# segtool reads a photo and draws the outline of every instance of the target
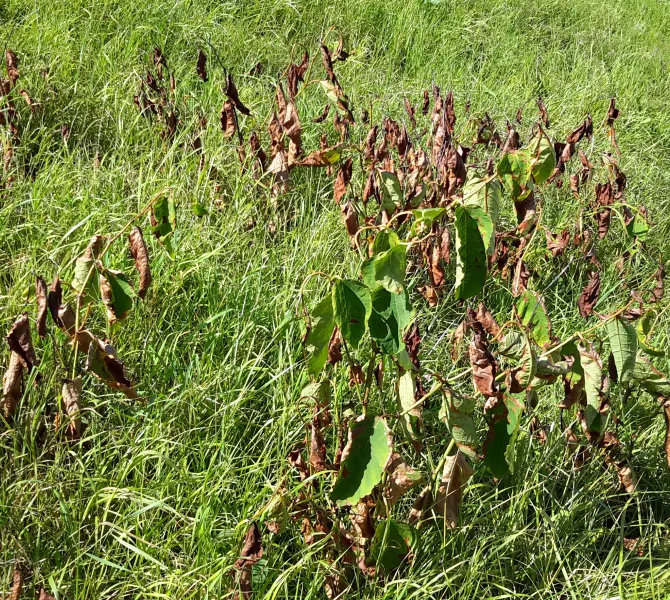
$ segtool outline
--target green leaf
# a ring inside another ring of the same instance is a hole
[[[345,456],[336,482],[331,493],[331,500],[339,506],[356,504],[363,497],[369,495],[380,482],[391,451],[390,432],[384,418],[369,415],[356,421],[349,433],[349,441],[344,451]]]
[[[119,271],[107,269],[101,266],[100,269],[99,282],[102,298],[107,310],[108,318],[111,323],[124,319],[133,306],[133,301],[137,295],[133,288],[127,275]]]
[[[587,426],[589,430],[601,432],[604,424],[600,413],[600,409],[603,393],[604,395],[603,383],[602,362],[600,357],[592,348],[588,349],[578,345],[581,363],[584,373],[585,390],[587,401],[587,405],[585,413]]]
[[[636,331],[638,339],[638,346],[646,353],[652,356],[665,356],[665,349],[653,346],[650,340],[650,337],[653,325],[656,321],[658,314],[656,310],[652,309],[647,311],[636,323]]]
[[[335,323],[333,313],[333,304],[331,295],[329,294],[320,301],[311,314],[311,328],[307,335],[306,342],[307,350],[312,353],[308,361],[308,373],[313,376],[317,376],[323,368],[327,360],[329,343],[335,327]]]
[[[646,358],[640,354],[638,354],[633,375],[634,380],[652,395],[670,398],[670,380]]]
[[[649,224],[646,218],[637,211],[631,222],[626,225],[626,231],[630,237],[636,237],[641,240],[644,241],[650,228]]]
[[[456,250],[457,254],[456,277],[456,299],[463,300],[477,295],[483,289],[487,273],[487,259],[484,238],[480,230],[480,223],[484,224],[488,221],[488,227],[492,228],[491,220],[481,208],[472,206],[468,207],[457,206],[455,210],[456,218]]]
[[[176,211],[174,201],[171,195],[167,195],[160,198],[152,207],[152,211],[150,217],[152,228],[152,232],[156,237],[165,247],[170,257],[174,259],[174,250],[172,244],[172,236],[176,227]]]
[[[382,202],[382,206],[387,212],[392,213],[398,208],[402,208],[404,204],[403,200],[403,196],[400,183],[397,177],[394,173],[386,171],[380,171],[381,180]]]
[[[72,287],[78,295],[82,296],[82,303],[88,303],[99,298],[99,282],[98,275],[96,271],[96,261],[93,257],[81,256],[76,259],[74,277],[72,283]]]
[[[412,211],[412,213],[415,219],[410,230],[409,237],[421,237],[426,235],[430,231],[435,220],[439,218],[446,213],[446,208],[426,208],[424,209],[416,209]]]
[[[397,294],[403,291],[404,281],[406,269],[406,245],[399,244],[373,258],[374,279],[390,292]]]
[[[531,155],[529,149],[524,149],[504,154],[497,166],[497,174],[501,180],[505,189],[510,195],[515,202],[521,201],[527,197],[533,189],[533,185],[531,163]]]
[[[489,424],[489,430],[483,446],[484,462],[495,477],[500,478],[513,472],[514,464],[514,445],[520,424],[520,419],[524,409],[526,393],[519,394],[506,394],[503,399],[503,403],[494,410],[493,417]]]
[[[540,126],[538,125],[536,134],[528,145],[531,152],[531,170],[535,184],[541,184],[547,180],[551,175],[556,165],[556,159],[553,146],[549,138]]]
[[[518,365],[513,374],[514,382],[519,389],[513,389],[514,392],[520,392],[528,388],[531,384],[536,373],[536,357],[528,337],[525,333],[522,333],[522,350],[521,355],[518,361]]]
[[[404,429],[412,440],[417,440],[421,438],[421,425],[422,419],[420,406],[414,406],[416,399],[416,373],[413,371],[407,371],[399,376],[397,390],[399,408],[402,414],[400,419]]]
[[[551,323],[549,318],[541,296],[530,290],[525,290],[523,294],[516,299],[515,306],[516,310],[523,326],[529,329],[532,336],[535,341],[540,347],[544,347],[551,343],[552,337]]]
[[[370,290],[363,284],[354,280],[341,279],[337,281],[332,287],[332,299],[335,322],[344,338],[353,348],[357,348],[365,332],[372,308]]]
[[[383,229],[377,233],[373,242],[373,256],[378,255],[393,248],[399,244],[399,238],[395,231],[388,229]]]
[[[371,563],[385,574],[397,569],[407,558],[411,551],[415,551],[419,544],[420,534],[418,530],[408,524],[389,519],[378,522],[370,550]]]
[[[492,254],[494,250],[495,240],[495,227],[498,221],[501,198],[501,190],[499,182],[492,177],[487,176],[484,172],[480,171],[470,176],[463,189],[463,202],[464,206],[478,206],[488,214],[492,223],[492,231],[486,243],[488,253]]]
[[[452,437],[460,450],[465,454],[473,458],[477,455],[479,444],[477,433],[477,429],[472,416],[475,408],[475,401],[471,398],[463,396],[452,390],[448,389],[444,389],[442,405],[439,413],[439,417],[448,427]]]
[[[632,379],[636,361],[637,347],[637,335],[634,327],[627,321],[620,317],[618,317],[609,321],[606,325],[606,329],[608,336],[617,371],[618,379],[620,383],[627,383]]]
[[[378,288],[371,293],[372,311],[368,323],[370,334],[382,351],[388,354],[395,355],[404,348],[403,333],[412,318],[413,313],[408,294],[406,290],[400,294],[393,294],[383,288]]]

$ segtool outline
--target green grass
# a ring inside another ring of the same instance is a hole
[[[170,186],[180,207],[174,263],[154,240],[149,241],[155,282],[146,300],[123,325],[110,331],[102,316],[91,325],[111,338],[147,402],[128,401],[85,377],[85,439],[72,445],[55,436],[52,425],[61,381],[73,359],[63,343],[38,342],[43,380],[27,388],[12,425],[0,425],[0,591],[8,590],[15,559],[28,567],[27,598],[42,586],[59,598],[223,598],[248,520],[266,503],[287,469],[286,455],[304,436],[305,409],[297,402],[306,378],[300,345],[299,292],[302,280],[312,269],[354,275],[358,269],[332,198],[332,182],[320,171],[300,174],[292,191],[274,203],[239,170],[234,148],[217,129],[224,76],[208,45],[234,75],[244,101],[254,113],[243,125],[264,132],[278,75],[306,48],[315,56],[320,38],[332,27],[343,33],[355,55],[337,69],[356,109],[372,107],[373,116],[401,115],[404,94],[417,101],[431,81],[454,91],[460,124],[467,99],[476,113],[486,110],[501,124],[524,104],[527,126],[536,115],[535,98],[541,94],[548,105],[554,134],[561,138],[589,111],[599,127],[612,95],[623,112],[617,128],[630,203],[647,205],[655,225],[645,254],[636,257],[630,272],[640,280],[654,271],[654,259],[670,253],[670,111],[666,110],[670,81],[670,12],[665,1],[530,0],[280,2],[80,0],[4,0],[0,5],[2,41],[20,56],[21,85],[44,106],[33,115],[20,106],[25,131],[15,164],[32,166],[34,178],[17,168],[15,182],[0,194],[0,331],[6,331],[21,312],[34,275],[71,277],[73,262],[93,234],[118,232],[160,189]],[[528,447],[513,475],[496,484],[480,463],[463,499],[462,527],[455,531],[427,530],[412,566],[386,581],[357,580],[348,598],[632,598],[661,600],[670,596],[670,477],[662,452],[663,422],[650,396],[616,407],[624,423],[618,433],[624,443],[633,445],[632,463],[641,481],[634,495],[621,494],[614,474],[595,461],[578,472],[571,469],[553,397],[542,396],[539,411],[551,428],[546,446],[525,435],[519,443]],[[297,526],[275,536],[265,535],[265,555],[254,574],[256,598],[322,598],[327,565],[314,548],[305,549]],[[161,46],[176,77],[183,128],[175,143],[167,147],[131,101],[153,46]],[[423,367],[447,374],[453,369],[445,337],[466,310],[449,302],[429,311],[419,297]],[[557,336],[584,326],[573,308],[589,269],[578,263],[546,295]],[[197,110],[209,117],[204,152],[224,178],[220,192],[198,170],[198,157],[185,144],[197,124]],[[316,148],[320,129],[307,122],[319,113],[326,97],[314,86],[301,96],[298,106],[305,128],[305,147]],[[433,417],[420,467],[437,463],[447,443],[447,430]],[[555,229],[571,223],[575,206],[547,197],[546,220]],[[602,311],[627,298],[612,265],[607,263]],[[507,291],[494,289],[490,308],[504,320],[512,302]],[[195,59],[199,46],[210,56],[208,84],[196,79]],[[644,539],[642,556],[623,548],[623,537]],[[111,266],[130,269],[127,253],[118,249],[110,256]],[[608,244],[612,253],[620,248],[621,225],[614,225]],[[199,220],[190,209],[197,200],[209,213]],[[59,127],[67,122],[72,134],[65,148]],[[308,286],[310,302],[321,292],[315,282]],[[262,75],[245,75],[260,61]],[[545,285],[557,270],[542,275]]]

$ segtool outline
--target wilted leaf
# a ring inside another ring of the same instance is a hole
[[[15,564],[13,573],[12,586],[10,594],[5,598],[8,600],[20,600],[22,595],[23,587],[23,574],[21,569],[18,564]],[[18,77],[18,74],[15,76]],[[9,66],[9,60],[8,63]]]
[[[348,158],[339,167],[334,187],[334,198],[336,203],[339,204],[341,200],[345,195],[352,176],[353,160],[352,158]]]
[[[397,209],[403,207],[403,197],[400,183],[397,176],[393,173],[388,171],[381,171],[380,174],[381,180],[382,202],[382,206],[390,215]]]
[[[36,276],[35,291],[37,305],[36,328],[39,336],[43,338],[47,333],[46,323],[47,317],[47,289],[46,284],[43,278],[39,276]]]
[[[661,396],[665,398],[670,398],[670,380],[646,358],[640,354],[638,354],[633,375],[634,380],[638,383],[647,391],[656,397]]]
[[[439,417],[449,429],[452,438],[463,453],[473,458],[475,457],[479,448],[479,443],[477,433],[477,429],[472,416],[475,408],[475,401],[471,398],[459,394],[453,390],[446,388],[443,391],[443,402],[439,413]]]
[[[19,77],[18,64],[18,59],[15,53],[9,49],[5,49],[5,59],[7,71],[8,78],[10,82],[12,87],[15,86],[17,81]]]
[[[584,372],[584,386],[587,404],[585,413],[586,423],[589,431],[601,432],[604,425],[601,416],[601,405],[603,398],[607,395],[606,383],[606,379],[604,375],[602,361],[599,355],[592,347],[588,348],[580,345],[578,347],[580,355],[581,365]]]
[[[231,139],[237,131],[237,125],[235,113],[235,108],[233,102],[229,100],[226,100],[223,105],[220,114],[220,118],[221,128],[226,138]]]
[[[488,334],[494,337],[497,336],[500,331],[500,327],[490,311],[483,302],[480,302],[476,314],[469,310],[469,317],[472,318],[478,322]]]
[[[627,383],[632,379],[636,361],[637,349],[637,336],[635,328],[624,319],[619,317],[610,320],[606,325],[606,328],[614,360],[616,366],[617,378],[620,383]]]
[[[538,96],[537,105],[538,103],[538,108],[540,112],[540,117],[545,127],[549,128],[550,126],[547,109],[545,104],[541,96]]]
[[[505,154],[497,165],[497,172],[498,176],[502,181],[504,187],[516,203],[524,199],[531,193],[533,188],[532,171],[532,160],[529,148]]]
[[[545,230],[548,251],[549,249],[553,257],[561,256],[570,243],[570,232],[566,229],[559,234],[552,234],[549,230]]]
[[[129,235],[129,244],[131,254],[135,262],[135,266],[139,276],[139,286],[137,294],[141,299],[144,299],[151,283],[152,279],[148,253],[141,229],[138,227],[134,227]]]
[[[591,315],[600,295],[600,273],[593,270],[590,274],[588,283],[583,290],[578,300],[578,306],[580,315],[584,318],[586,318]]]
[[[388,476],[383,492],[387,504],[391,509],[403,495],[413,487],[423,481],[423,477],[421,473],[417,471],[407,464],[399,454],[394,453],[389,463],[386,468]]]
[[[444,518],[447,527],[453,529],[458,526],[461,501],[464,487],[468,480],[474,472],[464,456],[459,450],[455,455],[447,457],[443,469],[441,481],[435,499],[433,510],[436,516]]]
[[[261,534],[257,524],[253,522],[247,531],[240,556],[234,564],[237,574],[236,581],[237,589],[234,594],[234,600],[249,600],[252,595],[252,566],[258,562],[263,556],[263,550]]]
[[[528,328],[535,342],[541,347],[547,346],[552,340],[552,336],[551,323],[542,297],[536,293],[529,290],[525,290],[522,295],[517,298],[515,302],[515,308],[521,322],[524,327]]]
[[[491,219],[483,209],[477,206],[457,206],[455,210],[456,220],[456,251],[457,255],[455,293],[457,300],[464,300],[480,293],[486,280],[487,270],[487,252],[484,240],[490,240],[490,233],[493,229]]]
[[[310,456],[310,463],[313,473],[319,473],[328,469],[327,462],[326,443],[321,428],[321,424],[317,415],[315,415],[312,422],[311,429]]]
[[[207,58],[205,54],[199,48],[196,67],[197,74],[203,82],[208,82],[208,77],[206,67]]]
[[[249,109],[245,106],[244,106],[239,97],[237,89],[230,74],[228,74],[226,82],[226,88],[224,89],[224,93],[234,104],[236,109],[243,114],[248,116],[250,113]]]
[[[398,404],[401,415],[400,420],[407,434],[411,440],[416,441],[422,439],[422,422],[421,405],[416,405],[416,397],[417,393],[416,376],[415,372],[408,370],[401,374],[398,379],[397,390]]]
[[[401,566],[404,561],[408,559],[409,555],[418,545],[420,537],[419,532],[410,525],[390,519],[378,522],[370,550],[370,563],[377,567],[382,573],[387,574]]]
[[[336,282],[333,286],[332,290],[333,308],[335,321],[344,339],[356,349],[365,332],[372,309],[371,295],[369,289],[359,281],[343,279]]]
[[[88,337],[88,341],[86,369],[95,375],[110,388],[121,391],[129,398],[134,399],[139,398],[130,380],[127,379],[124,370],[124,364],[119,359],[113,346],[97,338],[87,331],[83,331],[80,335]]]
[[[520,423],[520,418],[524,409],[525,392],[520,394],[506,394],[503,398],[503,402],[495,406],[489,416],[489,429],[482,448],[484,456],[484,462],[495,477],[499,478],[514,472],[514,446]]]
[[[152,207],[150,215],[150,220],[153,234],[165,247],[171,258],[174,258],[174,251],[172,245],[172,239],[176,226],[176,211],[172,193],[161,197]]]
[[[554,154],[553,146],[547,135],[539,125],[534,138],[530,141],[528,146],[531,153],[531,171],[535,183],[541,184],[547,180],[551,175],[556,165],[556,158]]]
[[[29,371],[38,366],[39,362],[36,356],[32,342],[29,320],[27,314],[23,314],[13,324],[7,336],[7,340],[10,350],[18,355],[22,363],[23,367]]]
[[[469,347],[469,356],[472,369],[473,381],[475,389],[486,397],[498,395],[498,388],[495,381],[496,373],[496,363],[495,359],[488,349],[481,326],[476,325],[474,335]]]
[[[464,206],[477,205],[488,214],[492,223],[492,234],[485,242],[489,254],[493,253],[495,241],[495,227],[498,221],[501,198],[501,192],[500,185],[494,177],[487,176],[484,172],[477,172],[470,176],[463,189],[463,202]]]
[[[391,453],[391,443],[390,432],[384,418],[369,415],[360,418],[351,426],[349,433],[349,440],[344,450],[340,473],[331,493],[331,500],[339,506],[356,504],[363,497],[369,495],[381,480],[386,465]]]
[[[20,356],[15,352],[11,352],[9,365],[3,377],[3,396],[0,405],[0,414],[7,420],[11,419],[16,409],[16,407],[22,395],[23,387],[23,375],[24,367]]]
[[[312,313],[310,327],[306,337],[306,347],[308,351],[312,353],[308,361],[308,373],[316,377],[321,371],[326,362],[328,355],[329,343],[331,339],[335,325],[333,314],[333,302],[330,294],[321,300]]]
[[[73,439],[79,439],[82,429],[81,419],[79,414],[81,407],[82,382],[81,377],[77,377],[73,380],[67,379],[63,382],[62,391],[63,406],[65,413],[69,418],[68,433]]]
[[[81,303],[87,303],[98,298],[99,294],[98,278],[96,272],[96,262],[100,253],[104,237],[96,235],[91,238],[84,253],[76,259],[75,266],[75,272],[72,287],[79,297]]]
[[[665,268],[662,262],[655,273],[655,278],[656,282],[655,285],[650,302],[655,303],[659,302],[663,299],[664,295],[664,284]]]

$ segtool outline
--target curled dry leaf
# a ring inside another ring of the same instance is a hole
[[[15,53],[11,49],[6,49],[5,54],[5,59],[8,77],[8,78],[11,83],[12,87],[15,86],[17,81],[19,77],[18,64],[18,59]]]
[[[340,333],[339,328],[335,327],[331,336],[328,347],[328,364],[334,365],[338,363],[342,360],[342,354],[341,350],[342,338]]]
[[[327,470],[327,464],[326,443],[321,428],[321,424],[317,415],[315,415],[312,422],[311,429],[310,458],[310,463],[313,473],[318,473]]]
[[[334,199],[337,204],[340,204],[341,199],[344,197],[347,191],[347,187],[351,181],[353,166],[353,158],[349,158],[340,165],[334,187]]]
[[[487,333],[493,337],[496,337],[500,331],[500,327],[488,308],[481,302],[478,307],[477,312],[472,315],[476,321],[480,324]],[[474,311],[470,311],[470,315]]]
[[[15,563],[14,568],[11,592],[6,598],[9,600],[20,600],[22,594],[23,588],[23,579],[24,581],[23,573],[19,565]]]
[[[410,467],[398,453],[393,453],[386,467],[389,476],[384,487],[383,494],[390,509],[400,498],[413,487],[424,481],[421,473]]]
[[[234,600],[247,600],[251,598],[252,594],[252,566],[258,562],[263,556],[262,538],[258,526],[254,521],[249,528],[246,534],[243,547],[240,553],[240,558],[233,564],[237,572],[236,581],[237,588],[233,596]]]
[[[38,600],[56,600],[55,597],[54,597],[49,594],[42,588],[41,587]]]
[[[314,124],[315,123],[322,123],[327,117],[329,113],[330,109],[330,104],[326,104],[319,115],[313,119]]]
[[[87,352],[86,369],[90,371],[109,387],[122,392],[129,398],[137,399],[138,395],[134,388],[132,382],[125,376],[124,364],[117,356],[115,348],[109,344],[97,338],[87,329],[78,334],[77,339],[82,350]],[[86,349],[82,348],[82,342]]]
[[[543,123],[546,128],[550,128],[550,124],[548,116],[547,108],[541,96],[539,96],[537,102],[540,113],[540,117]]]
[[[482,326],[477,322],[471,323],[474,330],[474,335],[469,347],[469,356],[472,369],[473,381],[476,390],[487,397],[498,395],[498,388],[495,380],[497,367],[495,359],[489,350],[485,338],[485,334]]]
[[[309,55],[306,50],[299,65],[293,64],[290,65],[288,75],[287,77],[289,94],[292,99],[296,96],[298,89],[298,82],[304,82],[304,78],[309,64]]]
[[[433,497],[430,485],[425,486],[417,497],[410,511],[408,519],[408,523],[419,528],[423,520],[428,516],[433,503]]]
[[[203,82],[208,82],[208,77],[206,67],[207,59],[206,55],[199,48],[196,67],[197,74]]]
[[[607,234],[609,230],[611,218],[611,209],[607,207],[614,203],[612,183],[608,182],[605,184],[597,184],[595,189],[596,197],[594,209],[596,209],[595,217],[598,227],[598,235],[600,239],[604,238]]]
[[[24,368],[20,357],[16,352],[11,352],[9,365],[3,377],[3,396],[0,405],[0,413],[6,419],[10,419],[14,413],[23,391],[23,374]]]
[[[652,290],[650,302],[654,303],[658,303],[663,299],[664,295],[664,285],[665,267],[662,262],[655,273],[655,281],[656,281],[654,289]]]
[[[566,228],[559,234],[552,233],[548,230],[545,230],[548,251],[549,250],[554,258],[555,257],[562,255],[570,243],[570,233]]]
[[[248,116],[251,114],[249,110],[241,101],[239,97],[238,92],[231,75],[229,73],[226,80],[226,86],[224,90],[224,94],[234,103],[236,109],[241,113]]]
[[[220,114],[220,118],[221,128],[226,138],[230,139],[236,134],[237,130],[235,111],[235,106],[231,100],[226,100],[223,105]]]
[[[47,297],[48,295],[46,283],[42,277],[37,276],[35,285],[36,301],[37,305],[36,328],[39,336],[42,338],[46,336],[47,332],[46,326],[47,314]]]
[[[12,326],[7,336],[7,340],[11,351],[20,357],[23,367],[28,370],[31,370],[40,364],[36,356],[32,342],[29,320],[27,314],[24,314],[16,320]]]
[[[77,377],[73,380],[67,379],[63,382],[62,393],[63,405],[65,413],[69,418],[68,435],[73,439],[78,439],[81,435],[82,428],[81,419],[79,414],[81,407],[82,382],[81,377]]]
[[[417,291],[427,300],[429,307],[434,307],[438,305],[439,301],[439,297],[437,292],[433,286],[429,285],[425,285],[417,288]]]
[[[447,527],[454,530],[458,525],[460,508],[463,491],[465,485],[474,472],[474,471],[460,450],[455,455],[447,457],[444,466],[441,481],[435,499],[433,510],[436,516],[444,518]]]
[[[130,251],[135,263],[135,267],[139,275],[139,285],[137,295],[142,299],[144,299],[151,283],[152,279],[150,268],[149,258],[147,248],[143,236],[142,231],[140,227],[134,227],[129,235],[129,243]]]
[[[344,224],[353,246],[357,248],[359,244],[358,234],[359,230],[358,214],[354,206],[351,202],[347,202],[341,209],[342,217]]]
[[[592,271],[590,274],[588,283],[583,290],[578,300],[578,306],[580,315],[584,318],[586,318],[591,315],[600,295],[601,278],[600,273],[596,271]]]

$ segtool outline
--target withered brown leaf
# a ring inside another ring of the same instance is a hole
[[[62,328],[62,325],[59,319],[59,312],[62,302],[62,288],[60,280],[57,275],[51,285],[47,297],[47,303],[49,311],[54,322],[58,326]]]
[[[207,58],[203,51],[199,48],[196,67],[196,71],[198,75],[203,82],[207,82],[208,80],[207,70],[206,68]]]
[[[309,64],[309,55],[306,50],[299,65],[293,64],[290,65],[287,77],[288,81],[288,89],[290,97],[294,99],[298,90],[298,82],[304,82],[304,78]]]
[[[136,226],[131,231],[129,235],[129,245],[131,254],[134,260],[136,269],[139,275],[139,286],[137,294],[142,299],[144,299],[148,290],[152,280],[148,252],[143,236],[141,228]]]
[[[125,394],[128,398],[135,399],[139,397],[131,382],[125,375],[124,363],[119,359],[113,346],[97,338],[88,329],[77,333],[77,340],[81,350],[87,353],[86,369],[91,372],[110,388],[120,391]]]
[[[410,467],[398,453],[393,453],[385,469],[389,475],[384,488],[383,494],[387,501],[389,507],[393,507],[402,496],[413,487],[422,482],[422,478],[421,473]]]
[[[0,405],[0,412],[8,421],[13,416],[23,391],[23,374],[24,368],[20,356],[15,352],[11,352],[9,365],[3,377],[3,396]]]
[[[553,257],[556,257],[562,255],[568,246],[571,238],[569,230],[565,229],[559,234],[555,234],[546,229],[545,232],[548,251],[549,249]]]
[[[490,311],[482,301],[478,307],[476,314],[474,315],[474,319],[480,324],[487,333],[493,337],[497,336],[500,331],[500,327]]]
[[[422,113],[425,117],[427,115],[429,110],[430,104],[430,97],[428,89],[424,89],[423,94]]]
[[[353,159],[350,157],[343,162],[339,167],[334,187],[334,199],[337,204],[340,204],[341,199],[344,197],[347,191],[347,187],[351,181],[353,166]]]
[[[341,350],[342,338],[340,333],[339,328],[335,327],[332,334],[329,342],[328,353],[328,363],[332,365],[339,363],[342,359],[342,354]]]
[[[226,88],[224,89],[224,93],[234,104],[237,110],[241,113],[248,116],[251,114],[249,110],[241,101],[239,97],[238,91],[230,74],[228,74],[226,82]]]
[[[321,424],[317,415],[315,415],[312,422],[311,429],[310,456],[310,463],[313,473],[318,473],[327,470],[327,466],[326,443],[321,428]]]
[[[408,98],[405,96],[403,100],[405,109],[411,124],[415,130],[417,124],[415,116],[415,109],[411,104]]]
[[[242,549],[240,554],[240,558],[234,563],[234,567],[237,571],[236,583],[237,588],[233,596],[234,600],[249,600],[252,595],[252,566],[258,562],[263,556],[262,538],[261,533],[256,522],[253,522],[247,531]]]
[[[8,77],[8,78],[11,83],[12,87],[15,86],[17,81],[19,77],[18,64],[18,59],[15,53],[9,49],[5,49],[5,59]]]
[[[666,456],[667,464],[670,469],[670,400],[666,400],[663,405],[664,417],[666,426],[666,430],[664,444],[664,448]]]
[[[76,439],[80,437],[82,429],[80,414],[81,407],[82,379],[78,376],[73,380],[67,379],[63,381],[62,392],[63,406],[65,413],[69,418],[68,434],[71,438]]]
[[[230,100],[226,100],[223,105],[220,114],[221,128],[226,138],[230,139],[235,135],[237,128],[235,113],[235,108],[233,102]]]
[[[32,342],[29,320],[27,314],[23,314],[13,324],[7,336],[7,340],[11,351],[18,354],[25,369],[31,370],[40,364],[36,356]]]
[[[357,248],[359,244],[358,234],[359,230],[358,214],[353,204],[349,200],[341,209],[343,221],[348,234],[353,245]]]
[[[430,307],[436,307],[439,301],[439,297],[434,287],[430,285],[427,285],[416,288],[427,301]]]
[[[329,113],[330,109],[330,104],[326,104],[319,115],[313,119],[314,124],[315,123],[322,123],[327,117]]]
[[[498,387],[495,380],[496,376],[497,367],[495,359],[488,348],[483,328],[476,320],[470,323],[474,330],[474,335],[469,347],[469,356],[472,369],[474,388],[486,397],[494,396],[498,394]]]
[[[543,123],[546,128],[550,128],[550,124],[547,111],[547,108],[541,96],[538,96],[537,105],[538,103],[538,108],[540,112],[540,116]]]
[[[418,324],[415,322],[409,331],[407,331],[403,338],[407,352],[411,362],[418,371],[420,369],[419,354],[421,342],[421,337]]]
[[[444,466],[441,481],[435,499],[433,510],[436,516],[444,518],[446,527],[453,529],[458,526],[460,508],[463,491],[465,485],[474,472],[474,471],[460,450],[455,455],[447,457]]]
[[[662,262],[655,273],[655,286],[651,294],[651,298],[650,302],[654,303],[658,303],[663,299],[664,295],[664,287],[665,267]]]
[[[9,600],[20,600],[22,594],[23,588],[23,579],[24,581],[23,573],[19,565],[15,563],[14,568],[12,584],[12,588],[10,594],[6,598]]]
[[[35,290],[37,307],[36,326],[39,337],[44,338],[47,333],[46,325],[47,313],[47,287],[43,278],[39,276],[36,277]]]
[[[582,292],[578,300],[578,306],[580,315],[584,318],[586,318],[592,314],[594,307],[598,300],[600,292],[601,280],[600,273],[596,271],[592,271],[589,276],[589,280]]]

